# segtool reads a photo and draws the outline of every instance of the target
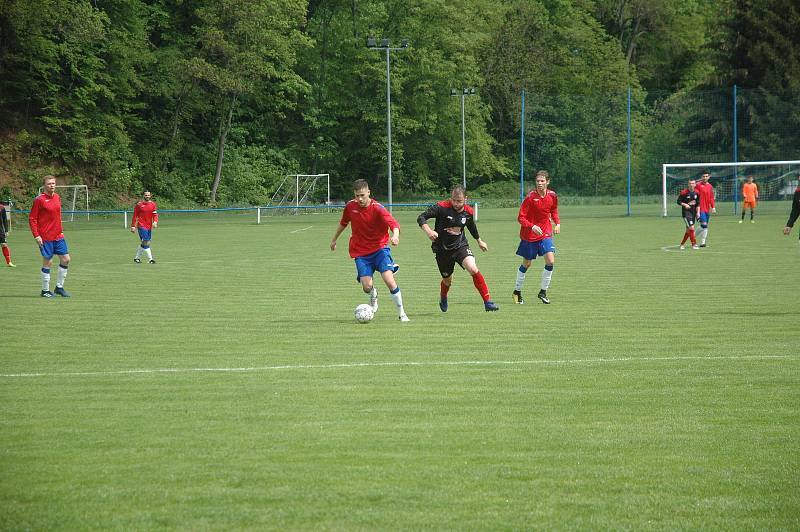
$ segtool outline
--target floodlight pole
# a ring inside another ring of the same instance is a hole
[[[475,95],[476,93],[474,88],[463,88],[460,95],[458,93],[455,89],[451,89],[450,94],[452,96],[459,96],[461,100],[461,129],[462,151],[462,183],[465,190],[467,185],[466,180],[466,160],[465,137],[465,97]]]
[[[393,187],[392,180],[392,145],[391,122],[391,92],[390,69],[390,52],[403,50],[407,48],[409,44],[407,39],[402,39],[400,47],[391,47],[389,39],[383,38],[379,45],[374,37],[369,37],[367,43],[367,47],[372,50],[385,50],[386,54],[386,73],[387,84],[386,88],[387,108],[387,128],[388,150],[387,164],[388,170],[388,201],[389,211],[392,212],[392,205],[393,201],[392,194]]]

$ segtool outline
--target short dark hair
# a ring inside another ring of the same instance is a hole
[[[546,170],[540,170],[536,172],[535,178],[537,178],[540,176],[546,177],[544,178],[549,181],[550,177],[549,176],[549,172]]]
[[[356,191],[366,188],[367,189],[369,189],[369,185],[367,181],[363,179],[357,179],[353,184],[353,190]]]
[[[451,192],[451,196],[455,196],[455,195],[460,193],[462,195],[466,196],[466,190],[464,186],[459,184],[452,187]]]

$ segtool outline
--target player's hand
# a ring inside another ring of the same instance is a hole
[[[157,222],[153,222],[152,226],[153,228],[157,228],[158,224]]]
[[[560,232],[560,224],[556,224],[554,227],[554,234],[559,234]]]
[[[431,231],[427,233],[428,238],[432,241],[433,241],[437,240],[439,235],[438,234],[436,231],[431,230]]]
[[[336,240],[332,240],[330,244],[330,247],[331,251],[335,251],[336,247]]]
[[[532,231],[538,236],[540,236],[543,234],[543,230],[537,225],[533,225],[532,227]]]
[[[479,246],[480,249],[485,252],[486,251],[488,250],[488,246],[482,239],[478,239],[477,242]]]
[[[399,235],[393,235],[390,237],[390,241],[393,246],[397,246],[399,243]]]
[[[711,212],[714,214],[716,214],[716,210],[715,207],[712,207]]]
[[[130,230],[133,233],[135,233],[136,230],[135,227],[131,227]]]
[[[785,235],[789,235],[791,231],[792,228],[788,226],[786,226],[785,228],[784,226],[783,233]]]
[[[43,245],[43,240],[41,236],[37,236],[36,238],[35,236],[35,240],[40,247]]]

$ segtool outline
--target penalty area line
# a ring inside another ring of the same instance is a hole
[[[290,234],[292,234],[300,232],[305,231],[312,228],[314,226],[308,226],[303,228],[290,231]]]
[[[692,360],[696,361],[733,360],[768,360],[798,358],[790,355],[746,355],[742,356],[685,356],[663,357],[604,357],[580,359],[546,360],[504,360],[432,361],[365,362],[357,363],[288,365],[218,368],[164,368],[117,370],[109,371],[12,373],[0,374],[0,378],[65,377],[159,374],[218,373],[245,373],[290,370],[314,370],[380,367],[423,367],[446,366],[471,366],[578,365],[607,364],[633,362],[666,362]]]

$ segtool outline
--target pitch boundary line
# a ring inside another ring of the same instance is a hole
[[[504,360],[432,361],[364,362],[358,363],[287,365],[218,368],[168,368],[136,369],[108,371],[18,373],[0,374],[0,378],[66,377],[125,375],[194,373],[244,373],[289,370],[326,369],[340,369],[370,367],[420,367],[443,366],[492,366],[533,365],[586,365],[631,362],[646,362],[696,360],[768,360],[797,358],[797,356],[785,355],[746,355],[742,356],[709,356],[639,357],[604,357],[581,359],[549,360]]]

